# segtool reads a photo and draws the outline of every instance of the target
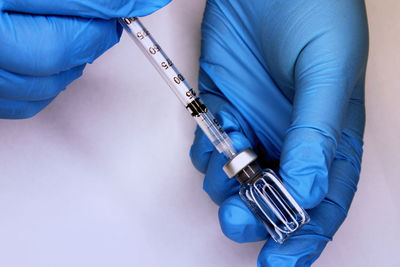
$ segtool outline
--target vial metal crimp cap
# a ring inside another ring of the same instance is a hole
[[[253,180],[262,171],[256,160],[258,156],[249,148],[244,150],[239,153],[232,159],[224,165],[223,169],[226,174],[230,178],[236,177],[241,184],[247,183]]]

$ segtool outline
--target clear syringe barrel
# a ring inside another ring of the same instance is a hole
[[[196,94],[194,90],[189,85],[183,76],[174,65],[158,44],[142,24],[138,18],[121,18],[120,21],[121,24],[129,35],[135,42],[155,68],[167,83],[172,90],[177,96],[215,147],[219,153],[223,153],[228,159],[232,159],[236,154],[232,141],[206,106]]]

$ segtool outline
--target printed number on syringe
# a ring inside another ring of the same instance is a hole
[[[174,82],[177,84],[179,84],[185,80],[183,76],[180,74],[178,74],[178,76],[173,78]]]
[[[195,91],[194,91],[192,87],[190,90],[186,92],[186,96],[190,99],[193,99],[196,95]]]
[[[149,32],[147,31],[143,31],[145,32],[138,32],[136,36],[141,40],[142,40],[149,35]]]
[[[154,47],[149,47],[149,50],[150,54],[154,55],[161,50],[160,46],[157,44],[155,44]]]
[[[161,63],[161,65],[166,71],[168,68],[173,66],[173,64],[171,60],[167,59],[166,63],[165,61]]]

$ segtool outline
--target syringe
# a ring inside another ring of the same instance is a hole
[[[197,96],[195,92],[188,84],[183,76],[153,38],[140,21],[136,18],[128,18],[123,19],[122,24],[126,30],[159,73],[186,108],[191,114],[203,131],[208,137],[219,152],[224,154],[229,159],[233,158],[236,152],[232,145],[233,143],[229,137],[219,124],[212,114]]]
[[[250,149],[246,149],[237,153],[233,146],[233,142],[222,128],[211,112],[196,94],[170,59],[139,20],[138,18],[121,18],[119,21],[129,35],[135,42],[181,101],[194,119],[213,144],[219,153],[223,153],[229,161],[223,168],[225,172],[230,178],[235,177],[243,185],[239,193],[242,199],[251,210],[263,223],[275,241],[282,243],[292,233],[308,222],[309,218],[307,214],[297,203],[285,188],[279,179],[273,171],[268,169],[262,170],[256,160],[258,156]]]

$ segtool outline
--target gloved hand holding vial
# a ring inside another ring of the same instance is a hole
[[[355,192],[360,173],[365,116],[364,103],[365,72],[368,52],[368,28],[363,0],[338,1],[332,0],[317,1],[208,0],[202,26],[202,55],[200,60],[199,95],[197,95],[151,35],[135,17],[148,15],[167,4],[170,0],[134,1],[102,1],[101,5],[94,0],[54,1],[44,0],[0,1],[0,56],[0,117],[14,119],[31,117],[48,105],[69,83],[81,76],[85,66],[119,41],[121,31],[120,22],[156,68],[199,125],[191,151],[192,161],[196,168],[205,174],[204,188],[214,202],[220,205],[219,216],[221,227],[226,236],[237,242],[249,242],[267,240],[258,258],[258,266],[309,266],[315,261],[345,219]]]
[[[137,18],[126,18],[119,20],[128,33],[140,48],[180,100],[218,151],[224,155],[229,161],[224,167],[224,171],[231,178],[236,176],[239,182],[243,185],[240,194],[242,199],[259,219],[264,223],[266,228],[275,241],[283,243],[288,236],[297,230],[304,224],[308,222],[309,218],[306,212],[302,209],[288,192],[272,170],[265,170],[264,172],[256,161],[257,157],[254,152],[248,148],[238,153],[234,148],[231,140],[219,124],[210,111],[185,80],[183,76],[143,25]]]
[[[213,150],[204,134],[197,130],[191,153],[193,163],[205,176],[203,187],[213,201],[220,205],[219,216],[221,227],[226,236],[240,243],[267,240],[258,257],[258,266],[309,266],[317,259],[345,219],[356,190],[360,175],[365,117],[364,95],[365,77],[368,54],[368,26],[364,0],[338,1],[333,0],[315,1],[242,1],[238,0],[226,1],[207,1],[202,27],[202,43],[200,65],[199,87],[202,99],[214,113],[239,150],[250,147],[258,153],[260,163],[275,170],[280,176],[287,190],[297,202],[310,216],[310,222],[297,231],[281,245],[271,239],[263,224],[259,222],[238,196],[239,184],[227,178],[221,170],[226,160]]]

